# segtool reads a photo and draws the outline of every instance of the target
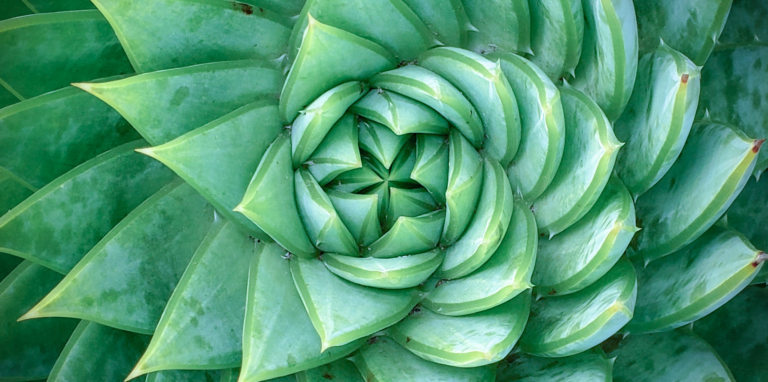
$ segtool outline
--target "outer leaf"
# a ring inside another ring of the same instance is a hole
[[[577,223],[553,238],[540,240],[536,267],[533,274],[533,282],[537,289],[537,293],[544,295],[562,295],[576,292],[590,285],[608,272],[624,253],[632,238],[638,230],[635,226],[635,211],[630,194],[617,178],[612,178],[593,208]]]
[[[294,121],[291,127],[291,137],[293,165],[295,169],[301,164],[308,160],[324,139],[333,126],[340,120],[349,107],[367,92],[368,88],[367,84],[355,81],[351,81],[340,85],[328,90],[306,107]]]
[[[584,217],[597,201],[607,184],[622,145],[615,137],[610,122],[596,103],[579,91],[565,86],[561,91],[563,108],[566,119],[566,138],[563,157],[551,184],[533,203],[532,207],[535,212],[539,231],[547,234],[551,237],[567,229]]]
[[[435,48],[420,56],[418,61],[419,65],[431,70],[449,81],[464,93],[480,114],[484,129],[485,137],[483,145],[489,156],[497,160],[505,167],[510,163],[517,152],[520,142],[520,116],[515,96],[498,62],[495,63],[477,54],[459,48]],[[494,9],[494,15],[498,16],[498,11]],[[522,5],[527,2],[514,2]]]
[[[763,350],[768,342],[768,329],[765,324],[764,318],[768,309],[766,302],[768,298],[768,289],[753,286],[746,289],[722,307],[694,324],[694,330],[713,347],[729,367],[737,381],[744,382],[761,382],[768,373],[768,365],[760,361],[763,357]]]
[[[90,9],[95,9],[95,6],[90,1],[84,0],[27,0],[26,3],[34,10],[41,13],[50,12],[55,12]]]
[[[248,3],[259,6],[263,6],[271,10],[284,14],[288,16],[294,16],[299,15],[305,3],[305,0],[250,0],[245,2]]]
[[[380,88],[398,93],[425,104],[435,110],[453,125],[477,148],[481,147],[484,139],[483,125],[475,108],[460,91],[445,79],[431,71],[414,65],[407,65],[397,69],[378,74],[370,79],[371,87]]]
[[[3,329],[0,334],[0,379],[33,380],[47,377],[78,322],[72,319],[43,319],[20,322],[16,320],[45,295],[61,280],[62,276],[40,265],[25,261],[19,265],[5,278],[0,283],[0,324]]]
[[[173,173],[154,160],[138,154],[132,150],[147,144],[143,141],[136,141],[115,148],[88,161],[50,183],[0,218],[0,252],[5,252],[28,259],[65,274],[108,232],[124,217],[147,198],[173,179]],[[44,242],[38,239],[46,236]]]
[[[522,353],[517,353],[510,356],[508,362],[502,361],[499,366],[497,380],[506,381],[533,382],[562,382],[579,381],[612,382],[612,363],[598,347],[592,349],[573,356],[553,359],[530,356]]]
[[[582,4],[581,0],[542,0],[530,2],[531,24],[531,49],[533,53],[530,60],[554,81],[558,80],[567,74],[573,74],[581,56],[585,25]]]
[[[0,253],[0,281],[4,280],[10,273],[24,261],[23,259],[9,254]]]
[[[638,382],[653,381],[714,380],[731,382],[735,381],[728,368],[711,346],[695,334],[688,328],[682,328],[677,330],[654,334],[640,335],[632,335],[623,340],[617,351],[610,353],[616,360],[613,377],[615,382],[629,381]]]
[[[323,23],[346,31],[380,45],[393,53],[398,60],[405,61],[411,61],[428,48],[437,44],[434,37],[415,13],[401,0],[308,0],[297,23],[300,27],[294,28],[291,38],[292,56],[298,49],[310,18],[314,18]]]
[[[448,181],[445,193],[446,207],[446,217],[441,238],[441,244],[445,246],[451,245],[459,239],[469,224],[481,194],[481,188],[483,180],[482,173],[483,163],[482,159],[463,135],[458,130],[452,129],[449,138]]]
[[[530,280],[536,258],[537,238],[535,221],[529,208],[521,203],[515,203],[508,229],[499,247],[489,260],[476,271],[469,275],[459,279],[444,281],[431,280],[427,282],[428,287],[435,286],[421,303],[428,308],[441,314],[452,316],[470,314],[490,309],[511,299],[532,286]]]
[[[0,85],[21,100],[32,97],[67,86],[72,82],[84,81],[132,72],[131,66],[114,32],[102,15],[95,10],[33,15],[0,22],[0,44],[2,51],[0,58]]]
[[[31,188],[18,181],[16,177],[4,170],[0,170],[0,188],[4,192],[0,196],[0,216],[3,215],[28,197],[33,194],[34,188]]]
[[[242,200],[234,210],[241,213],[256,224],[278,243],[291,252],[300,256],[314,256],[317,251],[310,241],[305,230],[299,214],[295,198],[295,191],[289,138],[282,134],[272,143],[263,156]]]
[[[426,309],[416,309],[405,319],[387,331],[389,335],[407,349],[426,360],[450,366],[469,367],[488,365],[497,362],[506,357],[521,335],[525,326],[530,308],[531,298],[530,292],[526,292],[505,303],[488,310],[460,317],[445,316]]]
[[[323,261],[328,269],[336,275],[354,283],[366,286],[385,289],[402,289],[415,287],[424,282],[437,268],[443,260],[443,250],[436,249],[428,252],[395,258],[383,259],[369,257],[365,258],[357,258],[329,253],[323,255]]]
[[[7,1],[0,4],[0,20],[8,19],[25,15],[31,14],[34,12],[24,2],[20,0],[14,1]]]
[[[140,138],[134,129],[114,110],[106,104],[75,88],[70,87],[24,101],[0,111],[0,165],[34,188],[39,188],[85,161],[112,148]]]
[[[296,374],[296,382],[325,382],[328,380],[334,380],[346,382],[364,382],[363,377],[352,362],[348,360],[340,360],[312,369],[310,369]]]
[[[208,230],[213,217],[213,211],[201,196],[181,180],[177,180],[159,191],[125,218],[86,255],[49,294],[24,316],[24,320],[42,317],[67,317],[78,318],[129,331],[145,334],[153,333],[168,300],[189,261]]]
[[[350,256],[357,256],[359,252],[355,239],[342,221],[335,209],[330,199],[308,170],[301,168],[294,173],[295,197],[301,219],[309,237],[315,247],[324,252],[335,252]]]
[[[611,271],[589,287],[571,295],[546,298],[533,303],[530,319],[520,341],[520,349],[527,354],[546,357],[560,357],[573,355],[584,351],[600,343],[618,331],[632,318],[637,292],[637,283],[634,268],[628,260],[623,259],[617,263]]]
[[[172,141],[160,146],[138,150],[143,154],[153,157],[169,167],[207,199],[220,213],[247,232],[265,241],[269,237],[254,224],[243,216],[232,211],[246,191],[249,180],[269,146],[283,130],[279,120],[277,102],[270,100],[263,100],[243,107],[223,117],[179,137]]]
[[[631,333],[657,332],[677,328],[694,321],[708,314],[724,304],[748,285],[759,271],[767,257],[763,252],[757,250],[740,234],[715,227],[685,248],[664,258],[652,262],[643,269],[638,271],[639,288],[635,316],[625,330]],[[657,296],[666,296],[662,300]]]
[[[742,234],[757,248],[764,251],[768,251],[768,225],[761,223],[768,221],[768,208],[762,208],[768,204],[768,180],[763,179],[759,181],[754,179],[750,179],[744,189],[735,200],[725,215],[728,227]],[[768,283],[768,267],[763,267],[753,281],[753,284],[758,283]]]
[[[691,242],[714,224],[727,209],[744,186],[754,167],[762,141],[752,140],[733,127],[714,123],[703,123],[694,125],[686,145],[677,161],[660,181],[636,202],[637,213],[642,230],[637,237],[630,255],[650,261],[662,257],[679,249]]]
[[[636,198],[649,189],[662,178],[679,156],[688,137],[694,117],[699,97],[701,76],[700,69],[682,54],[663,44],[655,52],[644,55],[640,62],[634,90],[626,111],[616,123],[614,127],[618,137],[627,144],[619,153],[617,174]]]
[[[394,56],[381,46],[351,33],[320,23],[308,14],[307,28],[303,35],[301,47],[284,84],[280,100],[280,113],[284,122],[290,123],[295,119],[301,109],[332,87],[353,80],[363,80],[379,72],[394,68],[397,62]]]
[[[449,173],[449,147],[444,137],[427,135],[417,135],[416,146],[416,157],[409,177],[423,186],[439,204],[445,204]]]
[[[707,112],[712,120],[730,123],[738,127],[752,138],[761,139],[768,139],[768,114],[762,106],[768,101],[768,91],[758,85],[768,80],[768,45],[761,45],[736,46],[715,52],[702,71],[702,80],[701,99],[699,106],[698,118],[702,118]],[[759,177],[763,170],[768,169],[768,150],[764,149],[759,154],[755,168],[755,175]]]
[[[491,365],[472,368],[460,368],[443,365],[427,361],[401,347],[393,340],[387,337],[375,337],[352,358],[359,371],[365,376],[367,381],[374,382],[403,381],[444,382],[492,382],[495,378],[495,367]]]
[[[436,247],[440,238],[440,233],[444,224],[445,218],[445,210],[439,210],[430,213],[415,217],[409,217],[403,216],[398,219],[389,231],[376,241],[363,249],[363,254],[367,256],[382,258],[391,258],[428,251]]]
[[[322,341],[322,352],[332,347],[353,344],[355,340],[369,336],[401,320],[421,299],[420,293],[415,289],[390,290],[370,288],[352,283],[336,276],[328,270],[320,260],[315,259],[293,258],[291,262],[291,271],[295,284],[314,327]]]
[[[462,0],[469,20],[476,29],[470,31],[468,35],[468,44],[470,49],[482,54],[500,49],[506,51],[518,53],[530,53],[530,14],[528,1],[516,1],[494,0],[489,1],[475,0]]]
[[[466,45],[467,33],[467,29],[469,22],[461,0],[402,0],[424,23],[431,32],[436,36],[437,40],[448,46],[455,46],[460,47]]]
[[[634,0],[638,18],[638,29],[640,49],[642,53],[653,52],[662,40],[674,49],[679,51],[691,59],[698,65],[703,65],[711,53],[726,22],[733,0],[686,0],[671,2],[656,0]]]
[[[345,357],[363,344],[364,340],[358,341],[339,347],[325,350],[321,348],[321,340],[315,330],[292,280],[289,262],[281,257],[286,252],[276,244],[256,243],[256,255],[251,262],[243,339],[243,363],[239,381],[244,382],[262,381],[317,367]]]
[[[253,256],[254,243],[234,225],[221,218],[214,223],[192,259],[170,298],[147,349],[132,371],[131,377],[154,371],[180,369],[217,369],[240,366],[242,359],[242,334],[248,273],[248,266]]]
[[[356,117],[351,114],[345,114],[331,129],[309,159],[308,169],[313,176],[321,185],[325,185],[338,175],[346,171],[361,167],[362,163],[360,153],[358,146],[358,140],[359,132]]]
[[[277,98],[284,76],[274,63],[255,60],[242,60],[198,65],[149,73],[105,83],[80,83],[75,85],[99,98],[120,112],[143,137],[153,145],[160,145],[225,115],[245,105],[263,98]]]
[[[93,2],[105,16],[115,31],[134,68],[141,73],[212,62],[260,58],[272,60],[286,53],[291,24],[286,17],[246,4],[229,1],[209,0],[94,0]],[[192,33],[173,33],[178,31],[195,31]]]
[[[541,194],[551,182],[561,161],[565,142],[565,125],[559,91],[543,72],[530,62],[512,54],[497,54],[489,57],[499,60],[505,75],[518,98],[522,126],[520,147],[507,171],[514,188],[518,189],[526,200],[533,200]]]
[[[396,134],[400,135],[413,133],[436,134],[448,134],[448,122],[435,111],[427,106],[410,98],[402,96],[396,93],[374,89],[354,105],[352,106],[351,111],[361,116],[386,126]]]
[[[501,243],[508,228],[514,205],[512,191],[504,170],[499,163],[492,159],[485,157],[483,167],[483,190],[477,205],[477,210],[462,237],[446,250],[446,257],[435,276],[448,279],[454,279],[465,276],[481,267],[494,253]]]
[[[726,23],[717,41],[722,44],[743,43],[756,41],[768,41],[768,26],[764,21],[768,15],[768,4],[759,0],[740,0],[733,3],[728,14]]]
[[[150,337],[134,333],[127,332],[87,321],[82,321],[72,335],[57,361],[47,380],[53,382],[73,382],[93,379],[107,381],[117,381],[122,380],[139,357],[149,341]]]
[[[167,370],[149,374],[147,377],[146,382],[177,382],[220,381],[221,371],[219,370],[206,370],[202,371],[184,370]]]
[[[368,245],[383,235],[379,222],[378,207],[378,194],[365,195],[348,193],[329,189],[326,192],[341,220],[355,238],[356,242],[361,246]]]
[[[629,100],[635,82],[638,59],[638,36],[635,9],[631,0],[584,0],[583,5],[587,23],[585,30],[582,54],[572,83],[575,87],[594,99],[611,121],[615,121],[622,113]]]

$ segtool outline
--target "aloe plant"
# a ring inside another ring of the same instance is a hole
[[[768,77],[764,4],[749,0],[530,0],[248,0],[242,3],[225,0],[7,0],[0,11],[0,381],[324,381],[530,381],[703,379],[756,381],[768,378],[757,357],[766,339],[762,318],[768,311],[760,284],[767,283],[768,181],[759,177],[768,166],[762,143],[768,136],[768,116],[763,107]]]

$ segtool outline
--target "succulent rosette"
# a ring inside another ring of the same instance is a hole
[[[760,381],[768,378],[768,367],[761,361],[768,339],[765,252],[768,245],[768,181],[759,179],[768,159],[761,146],[768,134],[768,52],[767,5],[756,0],[419,0],[61,0],[9,0],[0,5],[0,339],[0,381],[349,381]]]

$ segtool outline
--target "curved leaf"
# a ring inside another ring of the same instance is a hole
[[[531,47],[532,55],[529,59],[555,82],[567,74],[573,74],[581,56],[585,25],[582,4],[581,0],[541,0],[530,2],[531,24]]]
[[[349,360],[340,360],[312,369],[301,372],[296,374],[296,382],[326,382],[329,380],[335,380],[345,382],[364,382],[364,379],[354,364]]]
[[[768,203],[768,180],[764,179],[759,181],[753,178],[751,178],[745,187],[728,210],[725,217],[727,227],[733,229],[742,234],[758,249],[768,252],[768,225],[761,223],[768,221],[768,208],[764,208]],[[763,284],[768,283],[768,267],[763,267],[753,281],[753,284]]]
[[[410,98],[399,95],[399,94],[378,89],[374,89],[350,108],[352,112],[378,123],[385,125],[397,135],[416,133],[433,134],[447,134],[449,129],[447,121],[435,111],[427,106]]]
[[[321,185],[326,185],[337,176],[342,173],[351,170],[362,167],[362,163],[360,153],[358,146],[359,142],[359,131],[356,117],[351,114],[345,114],[330,130],[323,140],[314,151],[308,162],[308,170]]]
[[[462,0],[469,20],[476,29],[472,30],[468,33],[468,45],[470,49],[482,54],[500,49],[506,51],[517,53],[530,53],[530,18],[529,3],[525,1],[487,0]]]
[[[468,20],[463,4],[461,0],[402,0],[422,21],[426,26],[435,36],[438,41],[445,45],[461,47],[466,45]]]
[[[566,382],[577,381],[612,382],[612,363],[600,349],[597,347],[576,355],[554,359],[531,356],[521,353],[516,353],[510,356],[509,362],[502,361],[497,372],[497,380],[504,381],[531,382]]]
[[[373,121],[360,120],[359,125],[359,140],[360,148],[371,154],[375,158],[388,170],[396,158],[401,149],[408,141],[412,135],[397,135],[385,126]]]
[[[436,202],[442,205],[446,203],[446,197],[449,173],[449,147],[444,137],[422,134],[417,136],[415,148],[416,154],[415,160],[409,177],[423,186],[431,195]]]
[[[428,252],[395,258],[383,259],[369,257],[363,258],[357,258],[329,253],[323,254],[323,261],[328,269],[336,275],[349,281],[365,286],[386,289],[402,289],[415,287],[424,282],[437,268],[443,260],[443,250],[436,249]]]
[[[348,229],[360,246],[366,246],[378,239],[382,234],[378,212],[378,194],[365,195],[348,193],[329,189],[326,192],[341,220]]]
[[[768,15],[768,4],[760,0],[741,0],[733,2],[727,17],[725,25],[717,41],[719,43],[724,44],[743,43],[757,41],[768,41],[768,26],[764,21]],[[721,1],[724,3],[729,3],[729,1]]]
[[[0,216],[4,215],[7,212],[34,193],[34,188],[29,187],[18,181],[16,177],[5,170],[0,169],[0,189],[4,191],[0,195]]]
[[[440,233],[444,224],[445,218],[445,210],[439,210],[415,217],[401,216],[395,223],[390,230],[377,240],[363,249],[363,254],[367,256],[381,258],[390,258],[425,252],[436,247],[440,239]]]
[[[449,136],[448,173],[448,181],[445,192],[446,208],[446,215],[445,224],[442,231],[441,244],[445,246],[451,245],[459,239],[467,228],[472,218],[481,195],[481,190],[483,179],[483,162],[481,157],[466,138],[456,129],[452,129]]]

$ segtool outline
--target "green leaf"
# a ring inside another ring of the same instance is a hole
[[[266,7],[268,9],[284,14],[288,16],[295,16],[299,15],[305,3],[305,0],[249,0],[244,2],[254,5]]]
[[[114,32],[105,18],[96,9],[63,13],[32,15],[0,22],[0,44],[2,51],[0,58],[0,86],[5,88],[22,100],[65,87],[72,83],[134,72]]]
[[[491,382],[495,380],[495,365],[491,365],[471,368],[459,368],[435,363],[425,360],[401,347],[398,343],[387,337],[375,337],[365,346],[351,358],[362,375],[366,376],[366,381],[375,382],[404,381],[443,382]]]
[[[593,207],[581,220],[558,235],[549,239],[540,238],[536,267],[533,274],[533,281],[539,295],[564,295],[579,291],[592,284],[608,272],[620,258],[628,246],[634,235],[639,230],[635,226],[635,211],[630,193],[617,178],[611,178],[602,194]]]
[[[586,20],[582,54],[571,84],[595,100],[612,122],[618,119],[627,105],[635,83],[638,60],[638,35],[635,8],[632,0],[583,0],[583,10]]]
[[[459,239],[467,228],[472,218],[481,195],[481,190],[483,179],[483,160],[470,143],[458,130],[452,129],[449,136],[448,181],[445,192],[446,206],[446,219],[441,238],[441,245],[446,246],[452,245]]]
[[[49,318],[27,321],[16,320],[42,298],[62,279],[61,275],[44,267],[25,260],[0,282],[0,327],[4,328],[0,332],[0,377],[4,380],[30,380],[46,378],[49,374],[66,343],[79,321],[72,319]]]
[[[761,142],[750,139],[734,127],[717,123],[704,122],[693,126],[686,144],[679,158],[666,174],[654,187],[637,199],[636,206],[639,225],[644,229],[639,232],[629,252],[630,257],[643,258],[646,263],[669,254],[690,243],[710,227],[720,218],[743,188],[754,167]]]
[[[490,309],[511,299],[532,286],[530,281],[536,259],[537,236],[535,221],[530,209],[522,203],[515,203],[508,229],[499,247],[489,260],[476,271],[467,276],[455,280],[441,281],[431,280],[427,282],[428,287],[435,286],[420,304],[443,315],[455,316],[475,313]]]
[[[727,227],[735,230],[742,234],[757,248],[764,251],[768,251],[768,225],[760,223],[768,220],[768,208],[764,208],[768,203],[768,180],[758,180],[751,178],[745,187],[728,210],[725,216],[727,223]],[[768,267],[763,267],[753,281],[753,284],[763,284],[768,283]]]
[[[579,91],[567,86],[561,89],[561,96],[566,122],[566,137],[563,157],[551,184],[533,203],[532,207],[535,212],[539,231],[551,237],[571,227],[586,215],[594,205],[605,188],[612,172],[622,145],[615,137],[610,122],[596,103]]]
[[[132,371],[131,376],[164,370],[182,369],[193,370],[219,369],[240,366],[242,359],[242,331],[245,314],[245,301],[248,276],[248,267],[253,256],[254,242],[225,219],[217,219],[196,251],[169,300],[147,349]]]
[[[352,81],[337,86],[327,91],[302,110],[291,126],[291,135],[293,166],[295,168],[307,161],[322,142],[334,125],[341,119],[348,108],[367,92],[369,85],[356,81]]]
[[[217,370],[203,370],[199,371],[195,370],[167,370],[149,374],[146,379],[146,382],[196,382],[200,381],[211,382],[220,381],[221,371]]]
[[[742,236],[736,232],[714,227],[690,245],[668,256],[650,263],[643,269],[638,269],[638,296],[634,318],[625,329],[628,333],[639,333],[656,332],[677,328],[694,321],[708,314],[724,304],[748,285],[759,271],[766,258],[765,253],[758,251]]]
[[[359,131],[356,117],[352,114],[347,113],[343,116],[330,130],[309,159],[308,170],[321,185],[325,185],[341,173],[358,168],[362,167],[362,163],[358,143]]]
[[[4,280],[6,276],[7,276],[20,264],[24,261],[23,259],[9,254],[0,253],[0,281]]]
[[[608,359],[599,346],[581,353],[569,357],[555,358],[547,358],[531,356],[521,353],[516,353],[510,356],[509,362],[501,361],[497,373],[497,380],[502,381],[531,382],[564,382],[579,381],[612,382],[612,360]]]
[[[246,190],[250,178],[258,166],[262,156],[272,142],[284,130],[279,121],[277,103],[272,100],[263,100],[245,106],[225,116],[196,129],[160,146],[136,150],[158,160],[167,166],[192,186],[212,204],[223,216],[237,224],[245,231],[265,241],[268,236],[242,215],[232,212]]]
[[[321,349],[321,340],[314,328],[292,279],[289,261],[283,258],[285,251],[276,244],[257,243],[253,260],[250,269],[243,340],[243,364],[239,381],[244,382],[256,382],[278,377],[317,367],[345,357],[362,345],[366,340],[355,341],[347,345],[326,349]],[[324,268],[318,260],[319,265]]]
[[[294,173],[295,197],[300,216],[310,240],[316,248],[323,252],[335,252],[350,256],[357,256],[359,251],[356,241],[337,213],[330,199],[308,170],[300,168]]]
[[[540,299],[532,304],[530,319],[520,340],[520,350],[531,355],[545,357],[562,357],[577,354],[595,346],[614,334],[632,318],[637,292],[637,281],[632,264],[627,259],[622,259],[602,278],[588,287],[573,294]]]
[[[713,49],[729,15],[733,0],[680,0],[673,2],[660,0],[635,1],[636,7],[640,52],[645,53],[654,51],[661,41],[690,58],[698,65],[704,65]],[[745,23],[745,19],[736,18],[741,23]]]
[[[469,22],[461,0],[402,0],[423,22],[426,26],[435,36],[438,41],[447,46],[466,46],[467,34],[467,29]]]
[[[408,289],[392,290],[372,288],[356,284],[336,276],[318,259],[295,258],[291,259],[291,271],[295,284],[314,327],[322,341],[321,353],[333,347],[353,344],[355,340],[367,337],[396,323],[406,316],[422,297],[418,289]]]
[[[349,281],[365,286],[386,289],[402,289],[415,287],[427,280],[443,260],[443,251],[438,248],[428,252],[394,258],[382,259],[369,257],[358,258],[329,253],[323,254],[323,261],[328,269],[336,275]]]
[[[345,382],[364,382],[363,377],[352,362],[348,360],[340,360],[312,369],[310,369],[296,374],[296,382],[326,382],[329,380],[335,380]]]
[[[311,244],[299,215],[297,204],[295,197],[290,140],[288,136],[281,134],[270,146],[262,157],[258,167],[240,203],[234,210],[242,214],[257,225],[273,239],[290,252],[300,256],[314,256],[318,250]]]
[[[753,286],[745,289],[722,307],[694,324],[694,331],[710,344],[732,371],[736,380],[742,382],[761,382],[768,373],[768,364],[763,362],[765,346],[768,341],[768,328],[765,324],[765,318],[768,310],[765,302],[768,300],[768,289]]]
[[[7,171],[0,169],[0,189],[4,191],[0,195],[0,216],[4,215],[7,212],[27,198],[32,195],[35,189],[25,185],[21,182],[13,175]]]
[[[402,216],[409,217],[415,217],[437,210],[438,206],[434,200],[426,190],[422,188],[407,189],[403,188],[390,187],[389,193],[390,195],[387,212],[385,216],[385,227],[388,228],[392,227],[396,221]]]
[[[20,178],[26,183],[36,188],[42,187],[51,181],[80,164],[114,147],[140,138],[134,129],[111,107],[86,93],[71,87],[56,91],[21,102],[0,111],[0,163],[4,169]]]
[[[437,278],[454,279],[468,275],[482,266],[494,253],[500,245],[507,231],[514,206],[513,195],[510,183],[503,168],[496,160],[485,157],[483,161],[483,188],[474,215],[462,237],[446,250],[445,259],[436,274]]]
[[[422,135],[417,136],[415,148],[416,154],[415,162],[410,173],[410,178],[423,186],[431,195],[438,204],[443,205],[446,203],[446,195],[448,182],[449,156],[449,147],[444,136]]]
[[[252,59],[273,60],[286,53],[291,24],[287,17],[243,3],[215,0],[160,0],[150,1],[112,0],[92,0],[105,16],[115,31],[134,68],[141,73],[211,62]],[[178,31],[194,31],[191,33],[178,33]]]
[[[350,193],[361,191],[371,186],[376,185],[385,181],[373,169],[372,162],[377,162],[364,156],[362,159],[362,167],[342,173],[326,185],[330,188],[337,191]]]
[[[194,189],[178,179],[160,190],[127,216],[96,245],[83,258],[51,292],[31,310],[24,315],[23,319],[32,319],[40,317],[67,317],[78,318],[129,331],[145,334],[152,334],[173,291],[189,261],[208,230],[213,219],[213,210]]]
[[[280,100],[280,113],[284,122],[291,123],[303,108],[330,88],[349,81],[366,79],[382,71],[394,68],[397,62],[394,56],[381,46],[377,44],[348,32],[322,23],[308,15],[308,23],[301,43],[301,47],[284,84]]]
[[[768,4],[759,0],[740,0],[733,3],[727,16],[725,25],[717,41],[722,44],[747,43],[757,41],[768,41],[768,26],[764,21],[768,15]],[[722,1],[722,3],[731,3],[728,1]]]
[[[677,330],[654,334],[638,335],[631,335],[622,341],[619,348],[610,355],[616,358],[613,376],[615,382],[630,381],[635,382],[700,380],[705,381],[709,380],[713,381],[732,382],[736,381],[727,367],[712,347],[688,328],[682,328]]]
[[[707,111],[711,120],[726,122],[737,126],[749,136],[756,139],[768,139],[768,114],[763,107],[768,101],[768,91],[759,84],[768,81],[768,45],[762,44],[737,46],[720,50],[714,53],[702,70],[702,79],[701,98],[698,108],[697,118],[706,117]],[[759,176],[768,166],[768,149],[763,149],[759,154],[755,168],[755,175]]]
[[[284,76],[275,63],[255,60],[242,60],[198,65],[143,74],[128,78],[104,83],[80,83],[75,85],[99,98],[117,110],[149,142],[154,145],[161,145],[227,114],[245,105],[263,98],[277,99]]]
[[[456,317],[442,315],[426,309],[416,309],[405,319],[386,332],[402,346],[426,360],[446,365],[460,367],[475,367],[495,363],[506,357],[521,335],[529,314],[531,299],[531,292],[526,292],[505,303],[491,309],[473,314]]]
[[[391,130],[385,126],[372,121],[360,120],[358,124],[359,130],[359,140],[360,148],[371,154],[375,158],[387,169],[391,168],[392,163],[401,149],[411,137],[411,135],[397,135]]]
[[[6,1],[0,4],[0,20],[3,20],[30,14],[34,13],[29,7],[26,3],[21,0],[12,0]]]
[[[90,9],[95,9],[95,6],[90,1],[86,0],[25,0],[19,1],[28,4],[33,10],[42,13],[55,12]]]
[[[475,108],[460,91],[445,79],[431,71],[415,65],[407,65],[397,69],[378,74],[370,79],[371,86],[395,92],[427,105],[436,111],[452,124],[477,148],[481,147],[484,139],[484,131],[480,117]]]
[[[302,11],[299,21],[291,36],[291,55],[299,50],[300,38],[304,35],[311,18],[328,25],[345,31],[373,42],[383,47],[392,53],[398,61],[412,61],[422,52],[438,43],[419,17],[401,0],[308,0]]]
[[[57,361],[47,381],[57,382],[81,381],[85,380],[118,381],[123,380],[139,357],[149,341],[150,337],[120,330],[98,324],[94,322],[82,321],[72,335]]]
[[[174,178],[173,173],[158,162],[134,152],[136,148],[146,145],[145,141],[135,141],[115,148],[86,162],[50,183],[0,218],[0,251],[28,259],[61,273],[65,274],[105,235],[133,209]],[[47,240],[38,240],[45,236]]]
[[[448,134],[448,122],[435,111],[422,103],[395,93],[378,89],[374,89],[352,106],[350,111],[368,119],[386,126],[396,134],[401,135],[414,133],[435,134]]]
[[[530,2],[531,24],[531,47],[532,55],[529,59],[538,67],[549,76],[551,80],[556,81],[568,74],[573,74],[581,56],[585,25],[582,4],[581,0],[541,0]]]
[[[521,145],[508,170],[508,176],[525,200],[531,201],[538,197],[552,181],[562,158],[565,144],[565,124],[559,91],[544,73],[529,61],[512,54],[497,54],[490,57],[499,61],[503,71],[517,97],[521,120]]]
[[[382,235],[378,212],[378,194],[373,194],[369,195],[348,193],[329,189],[326,192],[341,220],[349,230],[359,246],[369,245]]]
[[[510,163],[517,152],[520,142],[520,116],[516,98],[498,62],[493,62],[475,53],[456,48],[443,47],[433,49],[420,56],[418,61],[419,65],[432,71],[446,79],[462,91],[479,112],[484,128],[485,136],[483,146],[490,157],[497,160],[505,167]],[[493,10],[495,16],[499,15],[498,10]]]
[[[415,138],[405,144],[401,149],[391,166],[387,180],[388,184],[393,184],[399,187],[410,188],[410,187],[419,186],[411,179],[411,175],[414,169],[417,155],[416,148],[419,137],[430,137],[444,139],[442,136],[423,134],[417,134]],[[446,176],[447,178],[447,171],[445,171]]]
[[[389,231],[376,241],[363,249],[363,255],[378,258],[392,258],[412,254],[421,253],[432,249],[437,246],[445,219],[445,210],[439,210],[416,217],[409,217],[403,216],[398,219]]]
[[[468,45],[470,49],[482,54],[495,51],[498,49],[518,53],[530,53],[530,32],[531,18],[528,1],[486,0],[462,0],[469,20],[476,29],[470,31],[468,35]]]
[[[643,56],[639,64],[638,73],[634,91],[624,114],[616,122],[614,126],[617,136],[627,144],[619,153],[618,165],[616,169],[618,175],[636,198],[649,189],[662,178],[679,156],[689,134],[697,108],[700,90],[701,70],[682,54],[662,43],[656,51]]]

